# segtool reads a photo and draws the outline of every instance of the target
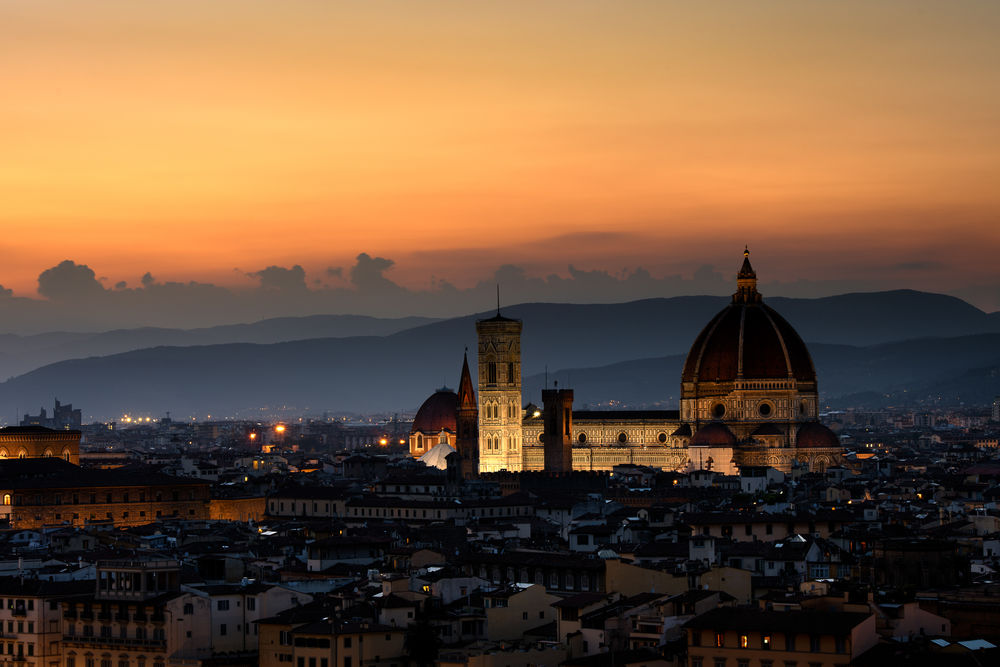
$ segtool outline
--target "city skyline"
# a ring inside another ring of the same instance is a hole
[[[82,6],[60,3],[7,3],[0,10],[7,101],[0,113],[7,159],[0,169],[6,262],[0,280],[10,298],[38,298],[38,275],[67,259],[90,268],[102,290],[144,290],[149,283],[209,284],[239,291],[291,285],[308,291],[357,290],[351,272],[364,252],[376,277],[418,294],[495,283],[495,270],[513,264],[529,279],[576,278],[569,270],[646,275],[663,286],[658,294],[724,293],[733,254],[747,243],[769,264],[769,294],[799,296],[904,288],[955,294],[988,311],[1000,309],[998,198],[1000,96],[992,83],[1000,55],[995,39],[1000,9],[988,3],[839,3],[835,6],[789,3],[703,7],[633,3],[619,7],[557,3],[522,8],[390,3],[335,8],[302,3],[171,3],[171,7],[110,3]],[[652,296],[641,280],[620,286],[620,300]]]

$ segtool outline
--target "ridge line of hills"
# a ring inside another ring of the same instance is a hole
[[[303,414],[391,411],[416,408],[436,387],[456,385],[463,347],[475,348],[474,315],[446,320],[390,320],[354,321],[355,330],[366,335],[309,337],[281,342],[231,342],[182,346],[164,345],[50,363],[0,384],[0,416],[13,417],[16,411],[50,405],[54,396],[82,407],[86,419],[108,419],[128,413],[248,416],[285,409]],[[948,386],[950,394],[968,402],[988,402],[999,390],[988,369],[1000,365],[1000,319],[953,297],[906,291],[807,299],[765,299],[797,328],[815,358],[823,401],[845,395],[932,396],[937,386]],[[523,320],[524,402],[537,401],[546,365],[551,378],[575,389],[579,407],[623,405],[676,408],[682,359],[699,331],[728,300],[722,297],[677,297],[616,304],[522,304],[503,309],[503,314]],[[296,318],[276,318],[284,335],[295,335]],[[298,335],[306,336],[312,329],[301,325]],[[965,388],[955,378],[967,377]]]

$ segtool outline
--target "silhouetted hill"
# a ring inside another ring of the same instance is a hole
[[[1000,333],[974,336],[926,339],[862,347],[814,343],[809,345],[817,371],[824,406],[837,408],[862,403],[875,407],[879,405],[924,404],[935,402],[945,405],[969,404],[986,405],[1000,392]],[[679,378],[686,355],[671,356],[628,361],[596,368],[572,368],[548,373],[548,381],[558,380],[560,385],[573,388],[577,405],[588,404],[610,408],[617,402],[639,407],[657,407],[676,408],[679,403]],[[525,396],[539,397],[545,381],[544,373],[524,377]]]
[[[270,343],[328,337],[381,336],[436,321],[432,318],[410,317],[391,319],[352,315],[317,315],[315,316],[272,318],[253,323],[219,326],[189,330],[162,328],[123,329],[97,333],[55,332],[23,336],[11,334],[0,335],[0,377],[5,378],[24,373],[48,364],[68,359],[108,355],[138,349],[160,346],[188,346],[244,342],[251,343]]]
[[[456,385],[464,346],[476,355],[475,320],[487,313],[426,324],[382,336],[313,339],[269,344],[235,344],[158,347],[52,364],[0,384],[0,405],[9,420],[16,409],[33,411],[57,397],[82,407],[85,415],[104,418],[128,412],[191,414],[247,414],[247,409],[285,405],[296,411],[362,411],[415,409],[437,386]],[[866,390],[889,391],[950,377],[1000,361],[998,336],[981,333],[998,329],[996,319],[955,298],[899,290],[880,294],[858,294],[818,299],[768,299],[809,342],[819,373],[821,391],[826,398]],[[702,326],[729,300],[716,297],[680,297],[608,305],[524,304],[504,309],[504,314],[525,321],[522,345],[526,393],[523,400],[537,402],[546,365],[561,384],[575,388],[578,405],[616,402],[676,407],[682,359]],[[305,333],[300,318],[289,318],[269,332],[252,335],[272,336]],[[206,335],[251,335],[240,327],[214,327]],[[981,334],[956,338],[955,332]]]

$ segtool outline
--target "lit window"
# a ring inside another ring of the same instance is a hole
[[[739,640],[739,644],[740,648],[748,648],[749,644],[749,637],[745,634],[741,634]]]

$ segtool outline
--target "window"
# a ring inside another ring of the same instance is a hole
[[[714,658],[713,662],[714,666],[715,667],[725,667],[726,663],[726,659],[724,658]]]
[[[346,648],[351,648],[352,644],[352,638],[350,637],[344,637],[343,640],[343,647]]]
[[[725,647],[724,637],[724,633],[716,633],[715,638],[715,647]]]
[[[691,667],[703,667],[703,658],[699,656],[693,656],[691,659]]]
[[[193,603],[186,603],[183,607],[183,615],[193,615],[194,609]]]
[[[795,651],[795,636],[789,633],[785,635],[785,651]]]
[[[846,643],[846,639],[843,637],[835,637],[835,651],[838,653],[847,653]]]
[[[691,641],[691,645],[696,647],[701,646],[701,630],[692,630],[690,637]]]
[[[810,652],[820,652],[820,637],[817,635],[810,635]]]
[[[220,636],[226,636],[227,634],[227,624],[222,623],[224,624],[220,624],[220,626],[219,630]]]
[[[749,648],[749,636],[745,634],[741,634],[739,638],[739,648]]]
[[[770,650],[772,641],[770,635],[762,635],[761,642],[761,648],[765,650]]]
[[[229,611],[229,600],[218,600],[217,603],[217,610],[222,611]]]
[[[255,597],[248,597],[246,603],[246,608],[250,611],[254,611],[256,607],[256,601]]]

